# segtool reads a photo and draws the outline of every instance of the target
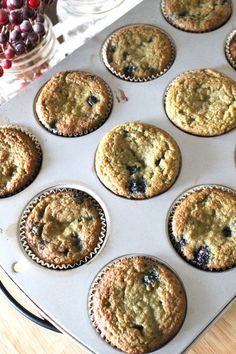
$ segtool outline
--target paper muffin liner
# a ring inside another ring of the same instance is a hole
[[[67,134],[63,134],[59,132],[55,129],[51,128],[45,124],[44,120],[41,119],[37,113],[37,111],[36,107],[39,96],[44,87],[50,80],[46,81],[38,91],[34,99],[33,104],[33,109],[34,115],[36,119],[40,124],[42,127],[46,129],[49,133],[62,137],[69,137],[67,138],[78,137],[83,136],[93,132],[103,125],[106,122],[110,115],[113,107],[113,94],[111,89],[109,85],[99,76],[88,72],[82,71],[78,71],[79,70],[76,71],[82,74],[87,74],[92,76],[101,80],[106,88],[107,96],[108,94],[107,101],[107,108],[105,116],[104,114],[104,119],[100,122],[94,127],[90,129],[86,129],[83,133]],[[68,70],[65,72],[74,72],[77,70]]]
[[[212,138],[218,136],[224,135],[230,132],[236,128],[233,127],[229,130],[217,134],[207,135],[203,135],[196,133],[187,131],[182,128],[175,123],[169,116],[166,109],[166,100],[169,89],[174,85],[177,80],[186,74],[196,72],[196,70],[189,70],[184,72],[183,72],[175,77],[168,85],[165,90],[164,92],[163,101],[164,110],[167,117],[172,124],[178,129],[187,134],[198,137],[207,138]]]
[[[19,125],[13,124],[6,124],[4,125],[0,125],[0,128],[6,128],[15,129],[23,133],[29,137],[34,142],[39,158],[38,164],[36,169],[34,172],[25,184],[14,192],[12,193],[6,193],[6,194],[2,196],[0,194],[0,199],[1,199],[13,196],[19,193],[28,187],[35,179],[39,173],[42,164],[42,160],[43,156],[41,146],[38,140],[28,129],[23,127]]]
[[[107,37],[102,46],[101,53],[102,60],[108,70],[117,77],[126,81],[133,82],[147,82],[156,79],[164,74],[170,69],[174,62],[176,55],[176,48],[173,40],[167,32],[156,26],[147,24],[141,24],[132,24],[124,26],[116,30]],[[166,35],[169,40],[171,46],[172,54],[169,63],[165,69],[157,74],[151,76],[147,76],[140,78],[133,76],[131,77],[121,73],[115,70],[110,64],[108,60],[107,54],[108,46],[113,37],[118,33],[123,31],[125,29],[137,27],[139,27],[142,26],[158,30],[164,34]]]
[[[94,312],[93,310],[94,306],[93,302],[95,291],[96,293],[96,288],[99,284],[102,278],[106,273],[109,270],[116,264],[126,259],[130,259],[140,257],[153,260],[157,263],[165,266],[175,275],[182,287],[185,299],[186,306],[185,307],[185,313],[183,319],[183,321],[180,326],[177,332],[166,342],[160,347],[157,350],[166,345],[178,334],[182,327],[186,317],[187,313],[187,297],[185,288],[183,283],[179,276],[174,269],[165,262],[159,258],[151,255],[144,254],[138,253],[133,254],[129,254],[118,257],[108,263],[98,272],[93,281],[90,287],[88,297],[88,312],[91,324],[94,328],[100,337],[108,344],[121,352],[121,350],[110,341],[106,337],[99,328],[99,324],[96,322]]]
[[[96,257],[101,251],[105,245],[108,235],[108,230],[107,221],[104,210],[97,200],[92,196],[86,192],[82,190],[74,188],[61,186],[49,188],[35,196],[28,204],[25,208],[20,218],[19,227],[19,234],[21,245],[28,256],[35,262],[40,265],[49,269],[58,270],[66,270],[76,268],[88,263]],[[81,260],[78,262],[71,264],[56,265],[52,263],[49,263],[43,260],[33,252],[28,243],[26,235],[26,223],[27,219],[31,212],[38,203],[46,197],[50,195],[58,193],[59,192],[74,192],[78,195],[85,196],[89,198],[92,202],[93,206],[95,206],[98,211],[100,216],[101,226],[101,233],[96,247]]]
[[[231,267],[227,267],[219,269],[213,269],[203,268],[198,266],[192,261],[188,259],[184,255],[181,251],[181,250],[177,248],[172,226],[173,218],[177,207],[189,196],[195,192],[198,192],[204,190],[208,190],[217,189],[226,192],[230,193],[236,196],[236,191],[233,189],[229,187],[221,185],[215,184],[202,184],[204,185],[199,185],[191,188],[182,193],[172,204],[169,210],[167,215],[166,226],[168,236],[171,244],[180,257],[186,262],[197,269],[204,271],[213,273],[217,273],[230,270],[231,269],[235,268],[236,265],[235,265]]]
[[[228,36],[226,40],[225,47],[225,54],[228,61],[231,66],[236,70],[236,60],[234,60],[230,52],[230,45],[233,39],[235,39],[236,41],[236,29],[232,31]]]
[[[163,16],[168,23],[177,29],[183,31],[183,32],[199,34],[211,32],[216,30],[223,26],[227,23],[230,18],[232,14],[233,9],[231,4],[231,13],[229,17],[221,24],[218,26],[211,29],[206,30],[196,31],[188,29],[184,29],[173,21],[171,17],[168,14],[165,9],[165,0],[161,0],[161,11]]]

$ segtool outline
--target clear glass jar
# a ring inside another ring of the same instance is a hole
[[[109,11],[114,8],[120,4],[125,0],[63,0],[63,2],[66,7],[68,12],[70,12],[74,14],[100,14]]]
[[[4,103],[18,93],[20,89],[25,87],[35,79],[39,77],[46,71],[56,63],[55,54],[57,41],[54,33],[52,24],[49,18],[45,15],[45,36],[41,42],[31,51],[23,55],[18,56],[13,60],[11,68],[4,71],[4,75],[0,79],[0,104]]]

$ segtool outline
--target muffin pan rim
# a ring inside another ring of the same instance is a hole
[[[21,288],[38,304],[45,315],[62,330],[94,352],[101,353],[114,354],[118,351],[105,347],[103,341],[95,336],[96,332],[89,325],[87,310],[87,288],[91,281],[91,276],[107,262],[121,254],[134,253],[141,249],[145,254],[155,255],[167,261],[183,279],[191,308],[186,317],[182,333],[157,352],[161,354],[185,350],[202,332],[232,299],[235,294],[235,271],[216,274],[203,273],[193,268],[190,273],[189,267],[184,267],[182,261],[169,244],[165,234],[165,222],[166,212],[172,200],[190,185],[207,182],[222,183],[235,187],[235,167],[233,160],[233,151],[235,147],[235,131],[227,135],[208,140],[187,135],[177,129],[166,119],[161,101],[165,83],[182,71],[185,55],[199,53],[206,44],[209,48],[209,40],[214,40],[216,32],[201,34],[193,34],[193,41],[186,42],[191,35],[176,30],[165,21],[159,13],[156,0],[143,3],[101,33],[36,81],[17,97],[0,109],[0,119],[19,122],[31,127],[42,143],[42,147],[45,154],[43,168],[38,178],[29,188],[22,192],[20,198],[14,197],[14,212],[9,208],[8,224],[0,218],[0,228],[4,230],[0,237],[0,263]],[[24,256],[15,240],[15,225],[10,224],[10,220],[18,220],[16,213],[23,208],[23,200],[29,200],[41,190],[52,185],[63,184],[71,177],[71,183],[85,183],[101,197],[108,208],[111,219],[111,233],[107,244],[100,256],[86,266],[66,272],[53,272],[30,261]],[[168,131],[177,141],[183,154],[182,174],[174,187],[158,197],[140,202],[126,200],[113,196],[103,188],[94,173],[92,162],[97,144],[104,133],[123,120],[139,120],[141,116],[149,124],[155,124]],[[45,132],[36,122],[32,115],[32,100],[38,88],[55,72],[71,68],[86,70],[91,63],[95,63],[96,74],[104,73],[104,77],[113,89],[115,102],[111,117],[101,128],[81,139],[61,139]],[[105,70],[98,56],[101,42],[112,30],[125,23],[130,23],[144,20],[144,9],[150,23],[157,23],[171,34],[182,55],[176,57],[175,63],[168,72],[157,80],[137,85],[116,79],[111,73]],[[236,74],[225,58],[223,47],[224,32],[229,32],[230,21],[217,32],[218,45],[222,40],[222,48],[216,47],[214,66],[224,65],[223,72],[236,80]],[[13,273],[11,266],[14,261],[22,261],[26,271],[18,274]],[[117,104],[116,95],[121,87],[130,101]],[[0,200],[0,211],[9,204],[10,200]],[[204,63],[208,62],[209,49],[201,58]],[[188,64],[194,69],[200,60]],[[81,155],[84,144],[86,148],[86,158]],[[219,282],[223,285],[212,295],[213,289],[218,287]],[[65,296],[70,298],[71,306],[65,300]],[[71,153],[63,150],[69,145]],[[198,46],[193,43],[196,38],[199,39]],[[46,297],[50,288],[50,302]],[[199,288],[201,281],[206,286]],[[76,151],[76,158],[70,155]]]

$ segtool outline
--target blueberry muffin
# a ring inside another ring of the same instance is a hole
[[[130,123],[124,123],[114,128],[104,136],[97,149],[95,160],[96,173],[103,184],[114,193],[127,198],[138,199],[143,199],[155,196],[169,189],[176,179],[179,173],[181,156],[178,146],[172,137],[166,132],[155,126],[147,124],[134,122]]]
[[[0,127],[0,198],[9,196],[17,193],[29,185],[36,176],[40,169],[42,156],[40,147],[27,133],[12,127]]]
[[[142,256],[130,256],[115,261],[105,268],[95,281],[92,290],[90,312],[92,323],[102,336],[114,346],[126,353],[135,354],[147,353],[158,349],[171,340],[181,328],[186,314],[186,296],[183,286],[178,278],[168,267],[154,259]]]
[[[107,84],[99,77],[88,73],[77,71],[69,71],[65,72],[61,72],[52,77],[43,87],[36,99],[35,107],[36,115],[40,121],[50,132],[64,136],[74,136],[86,134],[98,128],[108,117],[110,113],[112,105],[112,96],[111,91]]]
[[[23,245],[26,250],[30,249],[31,252],[47,265],[60,266],[65,265],[69,265],[73,266],[91,254],[99,243],[102,231],[102,222],[99,207],[92,197],[85,193],[77,190],[58,190],[42,196],[36,200],[27,217],[24,223],[24,236],[23,241],[27,242]]]
[[[180,201],[175,210],[171,222],[171,235],[174,246],[181,256],[191,264],[203,270],[222,270],[236,266],[236,194],[230,191],[212,187],[201,188],[187,194],[186,198]]]
[[[165,107],[167,115],[172,122],[179,128],[194,135],[203,136],[213,136],[223,134],[235,128],[236,124],[236,83],[230,78],[218,71],[211,69],[202,69],[184,73],[176,78],[167,89],[165,100]]]
[[[226,46],[225,50],[226,56],[229,62],[234,69],[236,69],[236,30],[234,30],[229,36],[226,42]]]
[[[194,32],[205,32],[214,30],[218,28],[224,24],[228,20],[231,15],[232,11],[232,0],[180,0],[162,0],[162,9],[164,16],[167,20],[169,22],[178,28],[185,31]]]
[[[129,25],[113,33],[106,41],[103,47],[103,57],[106,67],[114,74],[121,78],[127,79],[131,81],[141,81],[154,79],[167,71],[174,61],[174,47],[171,40],[168,35],[158,28],[154,26],[144,25]]]

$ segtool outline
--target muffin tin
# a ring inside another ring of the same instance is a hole
[[[95,353],[116,354],[117,350],[108,345],[96,332],[90,323],[87,305],[89,290],[95,275],[110,261],[125,254],[142,253],[159,258],[170,265],[177,272],[186,289],[188,304],[187,316],[181,330],[173,340],[155,353],[162,354],[181,353],[187,349],[231,302],[235,296],[236,280],[235,269],[217,273],[205,272],[194,268],[181,259],[171,246],[166,229],[168,211],[175,199],[186,190],[199,184],[221,184],[235,189],[235,152],[236,130],[218,137],[206,138],[192,136],[181,131],[171,124],[165,114],[163,103],[165,89],[172,80],[184,71],[207,67],[215,67],[236,81],[236,73],[227,61],[224,51],[225,38],[232,30],[236,21],[236,8],[228,22],[222,27],[212,32],[200,34],[192,34],[178,30],[169,24],[162,16],[159,1],[151,0],[143,2],[115,23],[88,42],[5,105],[0,108],[0,124],[16,124],[29,129],[39,140],[43,153],[43,161],[40,173],[32,184],[18,194],[0,201],[0,265],[12,279],[40,309],[41,313],[61,330],[69,335]],[[104,248],[99,255],[89,263],[77,268],[59,272],[44,268],[31,260],[22,250],[19,239],[19,222],[21,214],[29,201],[42,191],[55,185],[62,185],[69,188],[79,188],[91,194],[108,213],[107,219],[110,230],[110,235]],[[178,143],[182,154],[182,169],[176,182],[167,192],[148,200],[127,200],[114,195],[102,185],[95,174],[94,159],[96,149],[102,137],[116,125],[129,121],[140,121],[156,125],[170,133]],[[109,119],[97,130],[85,136],[73,138],[63,138],[47,132],[34,117],[33,104],[35,96],[42,85],[57,71],[74,69],[89,71],[102,77],[110,86],[114,95],[114,106]],[[132,23],[146,23],[160,27],[172,37],[176,45],[177,55],[172,67],[163,76],[149,82],[141,83],[131,83],[117,78],[107,70],[99,55],[104,40],[116,29]],[[21,272],[14,272],[16,261],[20,264]]]

